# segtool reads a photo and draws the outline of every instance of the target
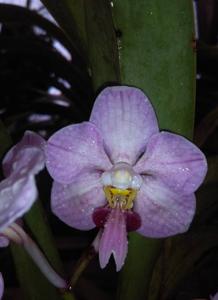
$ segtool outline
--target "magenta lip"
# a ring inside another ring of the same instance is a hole
[[[107,221],[109,215],[112,209],[113,208],[105,207],[99,207],[101,208],[96,208],[92,216],[93,220],[94,224],[95,222],[96,227],[100,228],[104,226],[104,225]],[[126,220],[126,227],[128,232],[137,230],[141,225],[141,220],[140,216],[136,212],[128,210],[124,210],[123,213],[125,214]]]

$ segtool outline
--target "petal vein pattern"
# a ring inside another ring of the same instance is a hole
[[[169,189],[166,185],[155,179],[151,177],[143,177],[144,181],[136,199],[134,209],[140,215],[142,223],[141,227],[137,231],[144,236],[157,238],[169,236],[187,231],[188,228],[193,218],[195,211],[196,205],[195,196],[193,193],[189,195],[180,195]]]
[[[103,90],[99,95],[96,100],[91,114],[90,121],[94,123],[100,130],[108,153],[113,163],[120,162],[118,161],[126,162],[130,164],[134,164],[138,158],[145,149],[148,140],[150,136],[159,131],[155,113],[148,99],[143,92],[138,89],[130,87],[122,87],[118,86],[116,87],[110,87]]]
[[[116,266],[116,270],[119,271],[122,267],[124,263],[127,253],[127,249],[128,243],[127,238],[126,223],[125,216],[122,211],[118,208],[112,210],[104,226],[104,229],[100,240],[99,247],[99,257],[100,265],[103,269],[107,264],[111,255],[113,254],[115,260]]]
[[[181,136],[166,132],[161,132],[152,136],[149,140],[145,154],[141,158],[134,167],[135,171],[141,174],[153,176],[162,182],[171,189],[178,193],[185,194],[190,194],[194,192],[202,182],[207,172],[207,163],[204,155],[194,144]]]
[[[95,227],[92,216],[95,208],[105,205],[106,203],[103,190],[100,181],[100,174],[96,172],[97,173],[91,173],[83,174],[79,176],[69,185],[65,185],[55,182],[53,184],[51,197],[51,201],[52,211],[63,221],[74,228],[82,230],[87,230],[91,229]]]
[[[102,138],[96,126],[88,122],[85,122],[81,124],[71,125],[64,128],[55,133],[48,141],[46,149],[46,165],[49,172],[55,181],[66,184],[71,183],[78,174],[89,171],[100,170],[105,170],[111,167],[111,164],[104,150]]]

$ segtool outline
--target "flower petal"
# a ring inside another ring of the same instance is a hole
[[[16,220],[17,218],[21,217],[24,213],[28,211],[37,197],[37,191],[34,176],[32,175],[27,176],[20,173],[13,173],[11,175],[0,183],[0,229],[1,231]]]
[[[161,132],[151,137],[147,145],[147,148],[145,153],[137,163],[135,167],[134,166],[135,171],[141,174],[148,174],[156,177],[161,181],[165,183],[168,187],[176,192],[187,194],[193,193],[203,181],[207,171],[207,163],[204,154],[192,143],[183,137],[178,135],[166,132]]]
[[[105,143],[106,149],[113,163],[121,161],[126,162],[133,165],[137,159],[143,152],[150,136],[159,131],[156,117],[153,109],[148,99],[142,91],[136,88],[124,86],[117,86],[115,87],[108,87],[101,92],[97,98],[92,111],[90,119],[101,131]]]
[[[26,131],[21,141],[14,146],[8,151],[3,160],[3,168],[4,174],[7,178],[12,172],[21,171],[22,168],[22,173],[28,173],[35,174],[44,168],[45,162],[43,150],[45,143],[44,139],[36,133],[30,131]]]
[[[95,208],[106,204],[104,193],[100,181],[100,174],[96,172],[94,173],[88,173],[80,174],[71,184],[67,185],[60,184],[56,182],[53,183],[51,198],[51,202],[52,210],[61,220],[70,226],[77,229],[84,230],[88,230],[93,228],[96,226],[93,221],[92,216]]]
[[[147,176],[144,176],[144,180],[140,190],[135,201],[134,206],[134,210],[140,215],[141,219],[141,227],[136,231],[147,237],[157,237],[155,238],[165,237],[173,235],[187,231],[192,220],[194,215],[196,205],[195,200],[194,194],[186,195],[180,195],[167,188],[165,185],[151,177]]]
[[[88,122],[85,122],[81,124],[71,125],[63,128],[50,137],[46,149],[46,154],[47,158],[46,165],[49,172],[55,181],[66,184],[70,183],[76,175],[82,172],[99,169],[100,170],[105,170],[111,168],[111,164],[103,148],[103,141],[97,128],[92,124]]]
[[[3,235],[0,234],[0,248],[5,247],[7,247],[9,244],[9,239]]]
[[[210,300],[218,300],[218,294],[217,292],[214,296],[210,296]]]
[[[124,263],[127,254],[128,246],[125,215],[119,208],[115,209],[112,209],[107,221],[104,226],[104,229],[100,240],[99,247],[99,259],[101,268],[104,268],[108,263],[110,257],[113,253],[116,265],[116,271],[119,271],[122,267]]]
[[[4,292],[4,282],[1,272],[0,275],[0,298],[1,300]]]

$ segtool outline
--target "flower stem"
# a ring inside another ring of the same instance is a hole
[[[62,289],[66,289],[68,286],[66,280],[63,279],[51,266],[47,260],[45,256],[36,244],[19,225],[15,223],[13,223],[6,229],[5,229],[3,233],[5,237],[7,237],[9,240],[14,242],[14,243],[22,245],[27,252],[33,260],[37,265],[46,278],[56,287]]]
[[[92,259],[96,256],[97,252],[95,251],[95,247],[93,244],[87,249],[86,249],[80,258],[75,266],[72,277],[71,276],[70,283],[70,289],[73,289],[75,286],[81,275],[88,265]]]

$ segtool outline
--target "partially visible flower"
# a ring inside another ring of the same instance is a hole
[[[53,211],[59,218],[72,227],[83,230],[88,230],[97,226],[102,228],[99,234],[99,254],[100,264],[102,268],[106,266],[112,253],[115,259],[117,271],[121,269],[127,253],[127,231],[135,230],[146,237],[165,237],[184,232],[188,229],[195,211],[195,191],[203,181],[207,170],[206,160],[202,152],[193,144],[183,137],[166,131],[159,132],[157,120],[153,109],[147,97],[138,89],[125,86],[107,87],[99,94],[94,105],[89,122],[67,126],[54,134],[48,141],[46,148],[46,164],[49,171],[54,180],[51,198]]]
[[[210,296],[210,300],[218,300],[218,294],[217,292],[214,296]]]
[[[44,167],[45,163],[44,152],[45,140],[37,134],[30,131],[26,131],[21,141],[10,149],[3,160],[3,171],[6,178],[0,182],[0,247],[4,247],[8,245],[10,240],[23,246],[37,264],[41,270],[51,282],[58,282],[58,286],[65,287],[66,285],[65,281],[54,272],[37,246],[18,224],[14,223],[17,219],[21,217],[29,210],[36,199],[38,194],[35,179],[35,175],[39,173]],[[0,281],[0,290],[3,294],[3,281]]]
[[[43,149],[45,142],[43,138],[32,132],[26,131],[21,141],[10,149],[3,160],[3,172],[6,178],[0,182],[0,247],[8,246],[9,241],[12,237],[8,235],[9,229],[11,233],[10,225],[30,209],[30,208],[37,197],[37,190],[34,175],[44,168],[44,156]],[[2,275],[0,276],[0,300],[2,296],[4,287]]]
[[[21,141],[10,149],[3,160],[3,171],[6,178],[0,182],[0,232],[6,228],[30,209],[33,203],[37,198],[37,190],[35,180],[35,175],[41,171],[44,167],[45,162],[43,149],[45,144],[45,140],[34,132],[26,131]]]

